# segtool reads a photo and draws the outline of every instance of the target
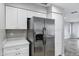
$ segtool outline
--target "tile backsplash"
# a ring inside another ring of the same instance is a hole
[[[13,29],[9,30],[11,29],[7,30],[6,31],[6,38],[14,38],[21,37],[25,37],[26,39],[27,34],[27,30],[25,30]]]

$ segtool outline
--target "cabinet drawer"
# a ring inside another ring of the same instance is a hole
[[[20,53],[24,52],[27,52],[28,51],[29,53],[29,48],[22,48],[18,50],[15,50],[5,51],[4,54],[9,53],[18,52],[22,52]]]
[[[29,53],[27,52],[19,53],[21,52],[15,52],[13,53],[8,53],[3,55],[6,56],[29,56]]]
[[[23,44],[25,45],[21,45],[9,47],[4,48],[4,52],[6,53],[7,52],[18,51],[22,51],[22,50],[27,48],[28,50],[29,46],[28,44]]]
[[[9,54],[4,54],[4,56],[16,56],[18,54],[16,53],[7,53]]]
[[[13,51],[7,52],[5,53],[4,51],[4,56],[29,56],[29,49],[27,47],[26,49],[19,50],[17,51]]]

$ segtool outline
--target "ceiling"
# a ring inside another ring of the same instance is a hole
[[[77,12],[75,13],[79,12],[79,3],[54,3],[54,5],[58,6],[62,8],[63,8],[65,13],[68,13]]]
[[[73,18],[79,18],[79,3],[54,3],[54,5],[58,6],[64,9],[64,13],[66,17]]]
[[[65,9],[65,10],[69,9],[70,10],[75,9],[79,9],[79,3],[38,3],[40,4],[36,3],[39,5],[46,7],[50,6],[52,4],[61,8]]]
[[[64,14],[74,14],[78,15],[79,13],[79,3],[52,3],[54,6],[57,6],[63,9],[64,9]],[[40,3],[40,5],[46,7],[51,6],[51,3],[44,3]]]
[[[59,7],[65,10],[65,12],[70,12],[79,11],[79,3],[52,3],[54,5]],[[46,7],[46,6],[50,6],[51,4],[51,3],[40,3],[40,5]]]
[[[63,8],[64,9],[77,9],[78,8],[79,10],[79,3],[54,3],[54,4]]]

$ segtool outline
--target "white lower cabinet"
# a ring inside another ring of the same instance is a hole
[[[29,56],[27,53],[27,52],[22,53],[18,52],[13,52],[15,53],[8,53],[4,55],[7,56]]]
[[[28,46],[26,45],[21,46],[23,45],[19,46],[19,49],[18,46],[8,47],[4,48],[4,56],[29,56],[29,44]],[[25,47],[24,48],[24,46],[25,46]],[[17,48],[16,49],[16,47],[17,47]]]
[[[18,41],[14,40],[16,41],[10,41],[5,44],[3,48],[3,56],[29,56],[29,42],[28,42],[25,40],[16,40]]]
[[[27,45],[24,47],[23,48],[21,44],[21,48],[20,45],[18,49],[18,46],[8,47],[4,48],[4,56],[29,56],[29,44],[27,47]],[[16,47],[17,47],[17,48],[16,49]]]
[[[29,48],[22,51],[20,50],[18,51],[14,50],[16,51],[11,51],[7,53],[4,53],[4,56],[29,56],[29,49]]]

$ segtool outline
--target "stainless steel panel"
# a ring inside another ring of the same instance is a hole
[[[33,48],[34,46],[33,50],[34,48],[33,53],[33,55],[38,56],[54,56],[55,54],[55,40],[54,42],[55,36],[54,38],[55,32],[55,27],[54,23],[55,23],[53,19],[49,19],[37,17],[33,17],[33,22],[34,36],[34,40],[33,45],[34,43]],[[43,41],[34,41],[36,40],[35,36],[37,35],[35,34],[43,34],[44,36],[43,37]]]
[[[45,25],[46,31],[46,35],[55,35],[55,23],[54,25],[55,21],[52,19],[45,19]]]
[[[55,40],[54,42],[55,36],[54,38],[55,32],[55,27],[54,23],[55,23],[53,19],[45,19],[45,25],[46,31],[45,32],[47,33],[43,34],[47,37],[45,37],[46,43],[46,48],[45,46],[46,54],[45,55],[49,56],[53,56],[55,52],[54,53],[55,49],[54,51],[55,47]]]
[[[33,17],[33,24],[34,34],[34,43],[33,41],[34,45],[33,43],[34,47],[33,55],[36,56],[44,56],[44,46],[42,41],[36,41],[36,37],[35,36],[38,34],[43,34],[44,23],[44,19],[42,18],[37,17]]]
[[[33,22],[34,26],[34,30],[36,34],[41,33],[42,33],[44,26],[44,19],[43,18],[35,17],[34,16]]]

